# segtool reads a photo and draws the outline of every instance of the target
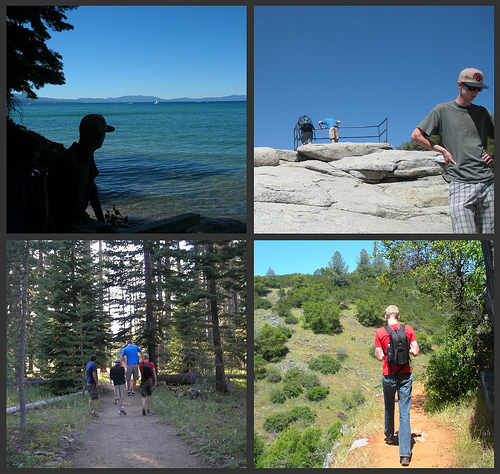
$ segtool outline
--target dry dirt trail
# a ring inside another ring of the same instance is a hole
[[[409,468],[446,468],[450,467],[452,456],[451,448],[454,437],[453,432],[441,427],[426,414],[423,407],[425,396],[422,384],[414,383],[413,387],[410,417],[412,436],[412,456]],[[387,468],[401,468],[399,453],[399,447],[395,445],[387,445],[384,440],[383,425],[383,419],[380,432],[368,437],[368,444],[359,449],[368,451],[372,464],[358,467]],[[396,402],[395,417],[395,430],[398,431],[399,421],[398,405]],[[378,402],[383,404],[383,397],[378,397]]]
[[[143,416],[140,392],[136,389],[136,396],[125,398],[125,408],[127,415],[118,416],[118,409],[114,402],[113,388],[106,387],[101,398],[98,416],[76,439],[78,443],[74,451],[68,454],[67,459],[73,468],[208,468],[213,467],[191,452],[192,448],[187,445],[175,428],[161,422],[154,414],[153,407],[150,415]]]

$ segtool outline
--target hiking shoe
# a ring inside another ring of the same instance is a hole
[[[123,406],[120,410],[120,413],[124,414],[122,415],[127,415],[127,414]]]
[[[142,412],[142,413],[145,417],[146,415],[146,411],[143,407]]]
[[[402,466],[408,466],[410,463],[410,458],[407,456],[403,456],[400,458],[400,462]]]
[[[127,391],[127,395],[130,396],[131,396],[132,392],[131,391]]]
[[[386,444],[391,445],[395,445],[396,443],[394,438],[391,434],[390,436],[388,436],[384,439],[386,443]]]
[[[135,391],[131,391],[131,395],[134,396],[135,396]]]
[[[97,413],[94,411],[89,412],[91,413],[91,415],[95,416],[93,417],[98,417]]]

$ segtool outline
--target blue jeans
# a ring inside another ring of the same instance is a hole
[[[411,437],[410,414],[412,392],[413,378],[411,373],[400,374],[384,375],[382,380],[385,408],[385,432],[386,437],[390,437],[394,435],[394,422],[395,398],[396,390],[398,393],[399,415],[399,429],[398,434],[399,456],[411,456]]]

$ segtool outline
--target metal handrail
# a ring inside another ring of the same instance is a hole
[[[385,138],[382,143],[388,143],[388,118],[386,117],[381,123],[377,125],[361,126],[346,126],[338,127],[338,129],[354,129],[373,128],[377,128],[377,135],[367,135],[345,136],[339,136],[339,140],[342,139],[351,139],[378,138],[378,142],[381,143],[381,138],[385,133]],[[294,151],[297,150],[300,139],[300,127],[296,124],[294,128]],[[327,129],[317,129],[313,128],[313,141],[324,140],[329,140],[329,137],[316,137],[315,130],[329,130]],[[380,128],[384,126],[385,127],[382,131]]]

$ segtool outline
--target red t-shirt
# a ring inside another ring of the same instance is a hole
[[[381,347],[385,355],[384,360],[383,371],[383,375],[389,375],[397,373],[401,374],[406,373],[411,373],[411,368],[409,363],[402,367],[400,366],[396,366],[387,362],[386,357],[387,347],[390,341],[390,337],[384,326],[381,328],[377,329],[375,336],[375,341],[374,343],[375,347]],[[416,336],[411,326],[405,324],[405,333],[408,339],[410,344],[414,341],[416,341]],[[400,328],[401,324],[399,323],[389,325],[391,329],[395,330]]]

